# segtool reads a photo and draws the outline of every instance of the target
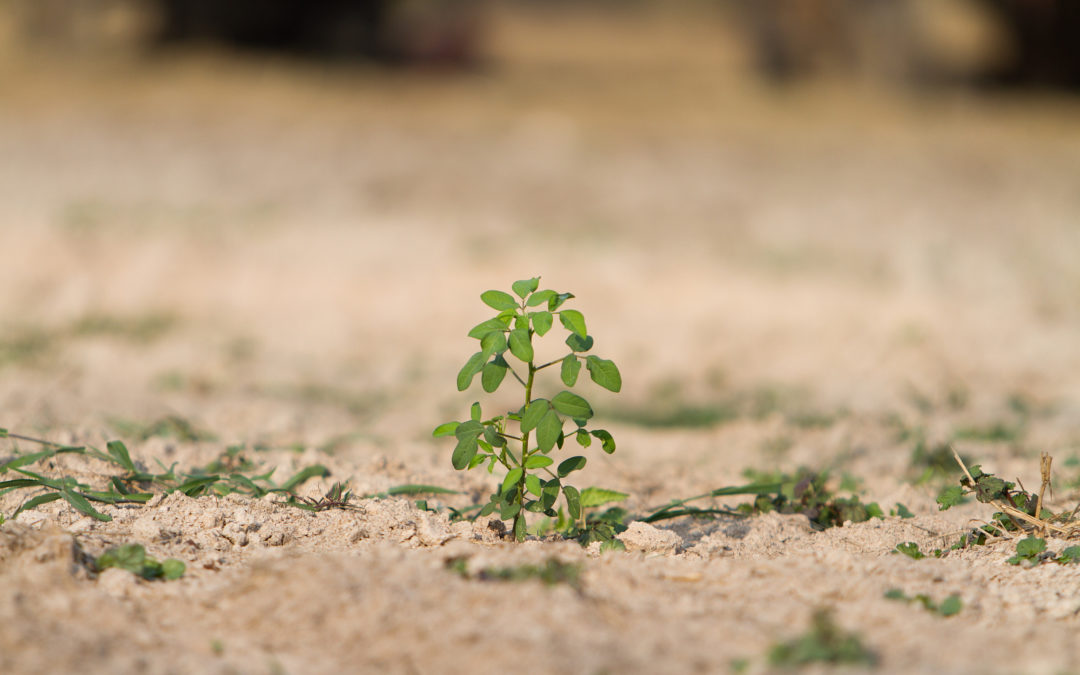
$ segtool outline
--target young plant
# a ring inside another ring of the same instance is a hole
[[[494,393],[510,374],[524,388],[521,408],[485,419],[479,402],[473,403],[469,420],[444,423],[434,430],[434,437],[453,436],[458,440],[451,461],[456,470],[469,470],[486,463],[490,473],[497,463],[507,470],[503,483],[479,512],[480,517],[498,512],[502,520],[512,520],[514,536],[521,542],[526,534],[525,512],[530,511],[556,517],[555,505],[561,493],[569,516],[577,521],[581,516],[581,492],[561,481],[587,464],[585,456],[571,456],[554,467],[553,450],[562,448],[570,435],[584,449],[596,439],[607,454],[615,451],[615,441],[606,430],[586,428],[594,412],[587,400],[565,388],[549,398],[536,397],[537,372],[559,365],[561,382],[567,389],[576,385],[583,361],[593,381],[605,389],[619,393],[622,384],[620,372],[612,361],[586,354],[595,342],[588,334],[582,312],[562,307],[574,295],[539,289],[538,277],[514,282],[511,287],[516,297],[502,291],[488,290],[479,297],[498,314],[472,328],[467,335],[479,341],[481,347],[467,361],[457,376],[457,390],[466,391],[478,374],[485,392]],[[538,364],[533,339],[543,337],[553,328],[555,316],[570,335],[564,340],[569,350],[564,356]],[[573,421],[574,427],[567,431],[566,422]]]

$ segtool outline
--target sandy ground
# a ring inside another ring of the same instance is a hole
[[[879,656],[879,672],[1075,672],[1080,670],[1080,566],[1012,567],[1008,542],[918,561],[889,553],[901,541],[936,548],[991,511],[977,503],[939,513],[935,485],[914,483],[912,429],[934,444],[998,423],[1016,431],[1003,440],[956,440],[957,448],[999,475],[1037,485],[1039,451],[1056,455],[1055,509],[1075,504],[1080,442],[1080,108],[1050,95],[913,96],[820,87],[773,92],[736,77],[737,56],[704,26],[589,29],[602,49],[574,51],[581,25],[509,25],[496,43],[499,66],[455,78],[196,55],[137,66],[6,64],[0,118],[0,424],[20,433],[95,445],[123,437],[137,461],[204,465],[233,443],[278,476],[318,462],[333,473],[303,487],[313,497],[345,478],[359,495],[406,483],[431,483],[464,491],[428,504],[463,507],[491,489],[497,478],[451,470],[451,442],[429,437],[435,424],[464,416],[479,390],[456,393],[454,373],[473,349],[466,330],[487,316],[478,293],[533,275],[576,296],[601,354],[621,365],[624,393],[587,389],[601,420],[619,442],[614,456],[594,452],[578,483],[626,491],[631,513],[744,480],[744,469],[832,468],[857,479],[863,499],[916,513],[816,532],[801,515],[637,525],[625,536],[628,552],[599,553],[566,541],[504,542],[487,522],[454,523],[405,499],[361,500],[355,510],[309,513],[266,499],[169,496],[144,506],[102,507],[114,520],[96,522],[55,501],[0,525],[0,672],[204,673],[440,672],[620,673],[764,671],[769,646],[804,632],[815,609],[826,608]],[[150,583],[113,569],[95,577],[80,560],[129,541],[188,564],[182,580]],[[463,558],[472,571],[554,559],[583,564],[580,586],[484,581],[450,572],[447,562]],[[965,608],[950,619],[882,597],[893,587],[939,599],[956,592]],[[640,424],[652,409],[721,411],[717,425],[655,428]],[[132,429],[172,415],[188,420],[215,440],[142,437]],[[70,455],[36,466],[43,473],[100,480],[106,465]],[[27,494],[0,495],[0,512],[11,515]],[[37,449],[6,440],[0,457]]]

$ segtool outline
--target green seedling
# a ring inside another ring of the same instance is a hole
[[[873,666],[878,660],[876,655],[862,644],[861,638],[857,634],[844,631],[833,620],[830,611],[820,610],[813,615],[810,629],[803,635],[790,641],[774,645],[769,652],[768,659],[770,664],[777,667],[794,668],[816,663],[835,665],[862,665]]]
[[[455,436],[457,443],[451,459],[455,470],[470,470],[485,464],[491,473],[498,464],[507,471],[500,486],[478,513],[481,517],[497,512],[502,520],[513,520],[512,530],[517,541],[525,539],[527,511],[556,517],[555,504],[561,495],[569,515],[574,520],[582,518],[581,492],[562,480],[586,466],[585,456],[572,456],[556,464],[551,454],[571,437],[585,449],[596,439],[607,454],[615,451],[615,441],[607,430],[586,428],[595,413],[587,400],[565,388],[549,398],[536,397],[536,373],[558,365],[562,384],[569,388],[576,384],[583,362],[595,384],[618,393],[622,384],[620,372],[612,361],[584,353],[592,349],[594,339],[587,334],[585,318],[579,311],[562,307],[574,295],[539,289],[539,277],[514,282],[511,288],[516,296],[494,289],[481,294],[481,300],[498,314],[469,330],[469,336],[479,341],[480,350],[471,355],[457,376],[457,390],[466,391],[478,374],[485,393],[494,393],[510,374],[523,388],[522,405],[517,409],[485,419],[479,402],[472,403],[469,420],[444,423],[433,431],[434,437]],[[533,340],[549,334],[556,316],[569,334],[565,341],[569,353],[539,364]],[[572,421],[575,427],[566,431],[567,421]]]
[[[807,516],[815,528],[820,530],[842,525],[847,522],[857,523],[884,517],[884,512],[876,502],[865,503],[856,495],[841,497],[828,487],[829,472],[816,473],[801,468],[796,474],[764,473],[748,472],[748,476],[754,478],[765,487],[780,485],[778,489],[759,495],[752,504],[739,505],[737,511],[748,515],[773,511],[786,514],[799,513]]]
[[[910,604],[916,602],[922,605],[925,609],[942,617],[949,617],[957,614],[964,608],[961,596],[957,594],[950,595],[939,604],[934,602],[927,594],[918,594],[914,596],[908,596],[901,589],[893,588],[884,593],[887,599],[902,601]]]
[[[114,567],[126,570],[146,580],[154,580],[158,579],[171,580],[179,579],[184,574],[186,567],[182,561],[172,558],[159,561],[147,555],[143,546],[139,544],[128,544],[110,549],[97,558],[94,564],[96,571],[100,572],[110,567]]]

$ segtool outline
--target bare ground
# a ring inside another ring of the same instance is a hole
[[[541,274],[545,284],[577,295],[600,353],[621,365],[625,392],[589,394],[619,450],[612,457],[595,452],[578,482],[626,491],[630,512],[741,482],[744,469],[834,468],[859,480],[864,499],[916,514],[814,532],[802,515],[636,526],[625,537],[629,552],[600,554],[567,542],[502,540],[487,522],[452,523],[406,499],[359,500],[356,510],[312,514],[268,499],[172,496],[145,506],[102,507],[112,521],[96,522],[55,501],[0,525],[0,669],[4,672],[721,672],[745,658],[751,670],[765,670],[768,646],[801,633],[818,607],[860,634],[884,672],[1071,672],[1079,669],[1080,567],[1007,565],[1008,542],[917,561],[890,552],[899,541],[943,548],[990,509],[978,504],[938,512],[935,485],[917,485],[909,465],[916,429],[932,444],[968,434],[955,447],[1002,477],[1038,484],[1038,451],[1058,458],[1054,508],[1075,504],[1077,468],[1065,461],[1080,453],[1080,127],[1076,102],[1046,97],[907,97],[829,86],[787,92],[764,91],[732,74],[734,57],[703,25],[690,32],[588,26],[604,49],[574,52],[582,26],[507,24],[497,47],[501,65],[476,75],[395,74],[203,56],[170,58],[135,68],[10,63],[0,110],[0,402],[3,426],[58,441],[98,444],[123,436],[139,462],[202,466],[231,443],[280,476],[316,462],[333,473],[304,489],[318,497],[333,480],[349,479],[357,495],[404,483],[432,483],[464,491],[430,505],[463,507],[493,486],[495,477],[453,472],[447,443],[429,437],[438,422],[464,417],[476,394],[454,392],[454,373],[472,348],[464,332],[486,316],[478,293]],[[180,581],[146,583],[117,569],[93,576],[80,561],[119,543],[135,542],[188,564]],[[472,570],[552,558],[584,564],[580,586],[466,580],[446,568],[463,558]],[[156,436],[141,440],[132,427],[176,415],[215,435],[204,442]],[[964,601],[959,615],[946,618],[884,598],[889,587]],[[722,421],[705,427],[648,427],[640,423],[651,408],[716,413]],[[106,467],[66,456],[38,469],[49,474],[99,479]],[[0,495],[0,512],[10,515],[25,494]],[[8,441],[0,456],[33,447]]]

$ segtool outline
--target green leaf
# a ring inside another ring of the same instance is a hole
[[[526,302],[527,306],[534,307],[548,301],[557,295],[553,290],[541,290],[543,291],[538,291],[532,294]]]
[[[510,332],[509,337],[509,347],[512,354],[520,360],[527,363],[532,361],[534,357],[534,351],[530,341],[528,330],[519,328]]]
[[[547,415],[550,410],[550,405],[546,399],[537,399],[532,401],[526,409],[521,419],[520,426],[522,433],[528,433],[537,427],[542,419]]]
[[[952,594],[942,601],[936,612],[944,617],[952,616],[959,613],[963,607],[963,603],[960,595],[956,594]]]
[[[525,468],[532,469],[542,468],[550,465],[554,463],[554,460],[547,456],[541,455],[532,455],[525,461]]]
[[[622,381],[620,373],[614,362],[591,355],[586,357],[586,365],[594,382],[602,387],[616,393],[621,390]]]
[[[559,312],[560,320],[564,327],[583,338],[587,337],[586,325],[584,317],[580,311],[567,309]]]
[[[24,455],[16,458],[0,466],[0,473],[5,473],[10,469],[16,469],[23,466],[34,463],[42,459],[53,457],[57,454],[57,450],[46,450]]]
[[[563,493],[567,503],[567,508],[569,516],[574,520],[579,519],[581,514],[580,499],[580,494],[577,489],[572,486],[564,486]]]
[[[551,508],[557,499],[561,489],[561,482],[557,479],[552,479],[543,483],[541,491],[541,501],[545,509]]]
[[[483,390],[488,393],[496,391],[504,379],[508,371],[508,366],[501,356],[496,356],[494,360],[484,365],[481,374],[481,381]]]
[[[556,311],[565,301],[575,297],[572,293],[559,293],[557,294],[553,292],[548,301],[548,307],[549,311]]]
[[[554,446],[562,432],[562,422],[554,410],[548,410],[537,426],[537,440],[538,446],[542,452],[549,452]]]
[[[475,402],[471,405],[470,412],[470,416],[473,421],[477,422],[481,422],[482,411],[481,406],[479,402]]]
[[[117,441],[110,441],[107,445],[108,452],[120,466],[130,472],[135,472],[136,468],[132,460],[124,443]]]
[[[490,307],[497,310],[505,310],[514,309],[518,306],[518,302],[509,294],[502,291],[494,290],[490,290],[481,294],[481,300]]]
[[[506,333],[499,331],[493,331],[486,334],[481,340],[481,346],[482,352],[488,355],[496,354],[500,354],[507,349],[507,342]]]
[[[469,331],[468,336],[477,339],[482,339],[492,332],[505,332],[508,327],[508,321],[498,318],[492,318],[478,324]]]
[[[1063,564],[1071,564],[1080,562],[1080,546],[1072,546],[1064,548],[1057,560],[1058,563]]]
[[[939,495],[936,500],[939,506],[939,510],[943,511],[962,503],[963,499],[963,488],[957,485],[953,485],[943,490]]]
[[[459,491],[454,490],[438,486],[425,484],[405,484],[389,488],[385,493],[389,496],[412,496],[436,494],[459,494]]]
[[[612,490],[594,487],[590,487],[582,491],[580,497],[581,506],[585,508],[600,506],[608,503],[621,502],[628,498],[628,494]]]
[[[456,421],[451,421],[437,426],[433,431],[433,437],[442,437],[454,435],[454,433],[460,423]]]
[[[906,519],[914,518],[916,516],[904,504],[900,503],[896,503],[896,511],[897,515],[901,518]]]
[[[542,488],[540,479],[534,475],[527,475],[525,481],[527,490],[532,494],[538,497],[540,497],[542,493]]]
[[[551,401],[552,407],[559,412],[569,417],[577,419],[588,419],[592,417],[594,413],[588,402],[580,396],[564,390],[555,395]]]
[[[517,503],[506,503],[500,507],[500,515],[501,519],[506,520],[516,517],[521,509],[521,505]]]
[[[512,289],[519,297],[523,299],[538,288],[539,281],[540,277],[534,277],[529,279],[516,281],[512,284]]]
[[[613,436],[605,430],[593,430],[589,433],[594,437],[601,441],[603,451],[608,454],[612,454],[616,450],[616,445]]]
[[[281,489],[290,492],[309,479],[317,477],[325,477],[330,475],[330,471],[325,466],[316,464],[306,467],[289,478],[286,482],[281,485]]]
[[[163,577],[167,580],[175,580],[182,577],[186,570],[185,563],[175,558],[169,558],[161,562]]]
[[[482,370],[484,364],[488,357],[484,352],[475,352],[468,360],[459,372],[457,376],[457,387],[459,391],[465,391],[471,383],[474,376]]]
[[[12,521],[23,511],[35,508],[40,505],[54,501],[61,498],[60,492],[53,492],[36,496],[23,503],[11,516]]]
[[[1016,549],[1017,555],[1027,558],[1035,557],[1046,550],[1047,545],[1045,539],[1031,536],[1017,542]]]
[[[494,447],[502,447],[506,445],[506,439],[500,435],[497,429],[494,425],[486,425],[483,432],[484,438],[487,442],[489,444]]]
[[[584,456],[575,456],[561,462],[557,469],[557,473],[560,478],[566,476],[575,471],[583,469],[586,466],[587,460]]]
[[[570,354],[563,359],[561,367],[561,377],[562,381],[566,386],[571,387],[575,385],[581,366],[580,362],[575,355]]]
[[[466,469],[478,450],[478,440],[476,436],[471,436],[464,438],[459,437],[458,443],[452,455],[452,464],[455,469],[460,470]]]
[[[529,314],[534,329],[539,336],[545,335],[551,328],[553,324],[553,318],[552,313],[545,311],[535,312]]]
[[[573,333],[568,336],[565,342],[572,351],[577,352],[585,352],[590,350],[595,342],[591,336],[583,337]]]
[[[483,425],[479,422],[471,419],[458,425],[455,431],[455,436],[460,440],[471,438],[475,439],[477,437],[483,432]]]
[[[508,472],[501,486],[501,490],[504,494],[508,491],[521,480],[523,473],[523,469],[520,467],[515,467]]]
[[[207,487],[216,483],[220,480],[220,475],[211,475],[191,479],[181,484],[174,489],[190,497],[194,497],[203,492]]]
[[[60,491],[61,496],[79,512],[103,522],[108,522],[112,520],[112,516],[101,513],[92,507],[88,500],[84,496],[73,490],[66,488]]]

